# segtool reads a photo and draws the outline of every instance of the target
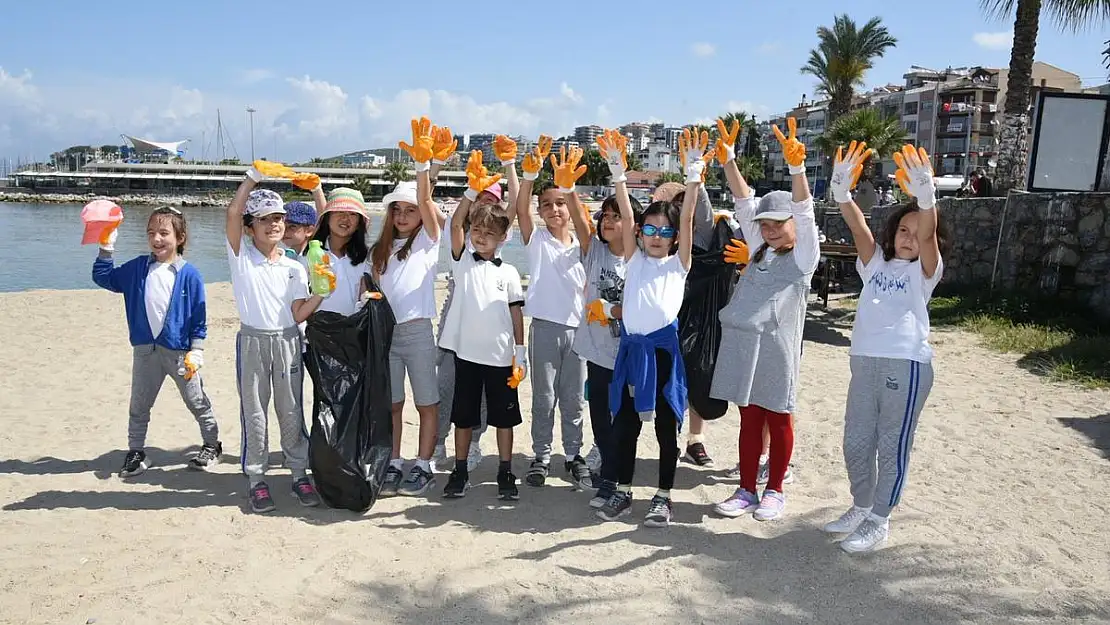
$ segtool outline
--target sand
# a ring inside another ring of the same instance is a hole
[[[634,513],[626,522],[600,523],[560,474],[541,490],[522,486],[522,501],[509,507],[495,501],[493,437],[482,442],[487,458],[474,476],[479,485],[463,500],[446,503],[438,497],[382,500],[363,516],[331,509],[302,509],[286,493],[291,479],[280,469],[271,480],[280,508],[265,517],[245,512],[245,479],[238,473],[239,431],[233,364],[236,317],[228,284],[209,286],[210,335],[204,373],[222,428],[226,457],[214,474],[190,472],[183,465],[199,438],[195,424],[168,383],[154,410],[147,444],[156,468],[129,482],[116,477],[125,446],[130,359],[120,297],[101,291],[35,292],[0,295],[4,340],[0,347],[0,413],[3,417],[0,499],[0,623],[404,623],[809,623],[1110,622],[1110,393],[1048,383],[1017,366],[1017,357],[986,352],[971,334],[936,332],[937,382],[919,429],[903,504],[895,513],[889,547],[870,555],[848,556],[818,529],[850,503],[840,452],[842,414],[848,379],[847,329],[812,319],[805,346],[793,483],[786,518],[775,522],[714,518],[709,506],[735,488],[723,475],[736,458],[737,417],[734,410],[709,428],[708,447],[719,463],[712,471],[681,465],[674,494],[676,522],[666,530],[639,527],[655,478],[655,443],[648,431],[642,437]],[[518,429],[516,471],[523,474],[530,444],[527,427]],[[406,457],[414,454],[416,414],[406,413]],[[273,459],[281,459],[274,424]],[[531,405],[527,381],[521,403]]]

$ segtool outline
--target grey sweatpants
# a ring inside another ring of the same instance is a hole
[[[307,468],[309,440],[303,413],[303,372],[300,330],[295,326],[282,330],[270,331],[254,329],[243,325],[237,335],[236,356],[242,436],[241,455],[242,470],[253,483],[260,481],[267,471],[269,450],[267,409],[272,395],[276,415],[280,430],[280,440],[285,463],[296,477],[304,476]]]
[[[201,376],[199,372],[188,381],[177,372],[182,368],[186,352],[173,350],[157,345],[134,346],[128,432],[128,450],[144,450],[151,411],[166,376],[173,379],[183,400],[199,425],[203,444],[215,446],[218,441],[218,428],[210,400],[204,390]]]
[[[545,320],[533,318],[530,326],[528,346],[529,372],[533,392],[531,433],[533,441],[533,451],[536,459],[549,463],[552,450],[555,411],[558,406],[561,418],[561,431],[564,453],[568,461],[580,454],[583,438],[583,426],[585,361],[573,351],[575,328]]]
[[[887,518],[898,502],[906,482],[909,460],[919,416],[933,384],[933,371],[931,365],[908,360],[850,356],[850,364],[852,375],[848,391],[843,446],[843,451],[855,506],[871,508],[873,514]]]
[[[445,445],[450,430],[454,395],[455,375],[455,356],[453,352],[438,348],[438,362],[437,375],[439,399],[437,441],[437,445]],[[472,438],[472,444],[477,444],[487,427],[487,412],[485,394],[482,393],[480,413],[481,427],[473,429]],[[453,446],[448,449],[447,457],[454,457]]]

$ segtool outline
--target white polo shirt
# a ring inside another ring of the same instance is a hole
[[[622,318],[627,334],[647,335],[674,322],[677,318],[684,298],[688,271],[683,267],[678,254],[673,254],[665,258],[654,258],[646,255],[638,248],[627,263],[622,304]]]
[[[436,315],[436,306],[434,289],[437,263],[439,259],[439,241],[431,238],[421,226],[405,259],[400,261],[396,255],[404,246],[407,239],[394,240],[393,251],[385,270],[380,277],[381,288],[389,302],[398,325],[416,319],[433,319]]]
[[[454,290],[439,342],[440,347],[455,352],[459,358],[480,364],[500,367],[511,366],[515,350],[514,335],[510,304],[524,302],[519,274],[516,268],[498,258],[492,261],[476,260],[475,253],[464,251],[460,259],[453,262]]]
[[[567,246],[553,237],[543,225],[534,229],[526,248],[529,261],[530,287],[526,296],[525,312],[530,316],[576,328],[580,325],[584,308],[585,269],[581,261],[581,248],[577,238],[573,238],[571,245]]]
[[[227,247],[233,292],[241,322],[250,327],[262,330],[281,330],[295,326],[291,306],[294,301],[308,298],[308,283],[307,272],[301,263],[282,254],[274,261],[270,261],[259,252],[249,237],[243,237],[240,243],[240,252],[237,257],[229,242]]]

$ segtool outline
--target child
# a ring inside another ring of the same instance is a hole
[[[315,232],[318,210],[307,204],[299,201],[286,202],[283,207],[286,212],[286,230],[282,242],[285,247],[285,254],[293,259],[298,260],[304,257],[307,252],[308,243]]]
[[[849,535],[839,544],[847,552],[867,552],[884,544],[889,534],[889,516],[902,494],[919,416],[933,384],[932,349],[928,342],[930,327],[927,304],[944,271],[941,250],[946,246],[942,228],[938,235],[938,214],[935,208],[935,186],[928,153],[908,145],[894,157],[899,168],[896,178],[916,201],[893,212],[883,228],[880,241],[875,241],[864,216],[849,193],[867,158],[866,144],[851,143],[845,160],[838,148],[831,183],[832,192],[852,233],[858,255],[856,268],[864,282],[852,335],[850,361],[852,374],[846,406],[843,451],[854,503],[846,513],[823,528],[828,533]]]
[[[334,312],[347,316],[355,313],[359,308],[360,295],[367,290],[362,277],[370,271],[367,237],[368,218],[362,194],[357,190],[344,187],[338,187],[328,192],[326,204],[319,216],[312,240],[320,241],[329,258],[330,266],[335,276],[335,284],[333,292],[319,304],[318,310]]]
[[[440,401],[436,444],[432,459],[445,463],[447,456],[445,444],[450,427],[455,381],[454,354],[439,346],[437,358],[437,377]],[[495,139],[494,149],[503,166],[503,174],[507,181],[507,196],[515,200],[519,189],[519,184],[516,172],[516,143],[499,134]],[[468,469],[471,473],[479,466],[483,458],[480,447],[480,439],[487,427],[487,406],[483,396],[480,409],[481,425],[473,429],[467,463]],[[498,210],[505,210],[502,200],[503,190],[499,184],[494,184],[479,194],[470,210],[473,212],[483,205],[489,206]],[[441,309],[436,340],[439,345],[447,313],[451,306],[455,283],[452,271],[448,271],[447,294]],[[498,246],[494,254],[499,258],[503,247],[512,236],[509,230],[504,241]],[[468,237],[466,250],[473,252],[474,248]],[[433,160],[432,173],[436,172],[438,158]],[[450,136],[449,130],[443,139],[437,138],[437,143]],[[508,214],[513,215],[511,205]]]
[[[380,236],[371,251],[373,273],[394,312],[395,324],[389,357],[391,382],[393,433],[393,455],[382,486],[382,495],[420,496],[435,484],[431,463],[435,440],[439,400],[436,373],[437,352],[431,322],[435,314],[434,282],[439,253],[440,225],[432,198],[429,178],[434,142],[428,118],[413,121],[413,145],[400,144],[414,158],[417,182],[401,182],[383,201],[386,211]],[[419,418],[418,457],[406,480],[401,482],[403,463],[401,456],[402,416],[405,400],[405,373],[407,369]]]
[[[677,440],[685,407],[686,393],[685,369],[679,345],[677,319],[685,292],[686,280],[692,261],[693,211],[705,164],[705,151],[708,145],[708,133],[692,134],[687,128],[680,138],[680,154],[686,175],[687,191],[679,214],[672,202],[652,202],[638,220],[634,220],[625,185],[617,186],[618,203],[621,208],[626,272],[622,306],[622,334],[608,391],[611,412],[614,418],[617,462],[617,490],[597,513],[601,519],[611,521],[630,513],[637,441],[643,421],[655,420],[655,430],[660,449],[658,491],[652,499],[644,523],[647,527],[667,527],[673,514],[670,491],[673,487],[679,452]],[[626,404],[633,404],[636,415],[620,409]],[[639,227],[639,249],[635,225]],[[556,170],[557,181],[562,172]]]
[[[268,177],[257,169],[263,164],[257,161],[248,171],[227,211],[226,229],[231,280],[241,325],[236,341],[236,365],[240,398],[242,437],[241,466],[249,481],[250,508],[257,513],[271,512],[275,507],[265,476],[269,456],[267,406],[272,395],[280,431],[283,456],[294,477],[292,490],[302,506],[316,506],[320,501],[308,476],[308,436],[303,415],[301,341],[298,325],[314,312],[328,293],[309,295],[307,270],[300,262],[286,257],[278,245],[284,235],[284,209],[279,194],[269,190],[254,190],[255,185]],[[267,172],[276,167],[268,164]]]
[[[574,487],[580,489],[591,488],[589,468],[580,454],[582,445],[582,422],[585,361],[573,351],[574,338],[584,310],[585,273],[579,240],[570,229],[567,190],[556,188],[538,189],[539,213],[544,222],[544,228],[534,227],[530,197],[539,168],[527,167],[515,206],[521,234],[529,259],[530,285],[526,295],[526,312],[531,318],[528,347],[533,392],[531,429],[534,457],[524,480],[533,487],[543,486],[549,474],[556,406],[561,415],[561,431],[565,460],[564,467]],[[549,143],[541,138],[537,156],[550,149]]]
[[[219,462],[222,452],[217,423],[199,372],[204,363],[203,351],[206,334],[206,298],[203,280],[197,269],[182,258],[188,239],[185,217],[179,210],[166,206],[154,210],[148,219],[147,232],[150,254],[140,256],[115,269],[113,259],[118,223],[102,234],[98,258],[94,262],[92,276],[97,285],[110,291],[123,294],[133,356],[128,435],[128,452],[119,475],[124,478],[139,475],[150,466],[144,450],[151,409],[167,374],[173,379],[187,407],[193,414],[201,430],[202,445],[198,454],[187,463],[191,469],[207,470]]]
[[[576,194],[572,193],[567,196],[570,203],[570,215],[582,247],[582,259],[586,274],[585,321],[575,333],[574,351],[587,362],[588,407],[595,444],[600,456],[600,466],[596,471],[595,481],[596,493],[589,503],[592,508],[601,508],[617,490],[617,461],[613,427],[613,418],[609,400],[609,389],[620,341],[622,310],[621,304],[626,274],[622,215],[616,194],[603,201],[593,235]],[[618,192],[627,194],[625,170],[627,139],[617,131],[608,131],[598,140],[609,166],[612,181]],[[633,403],[622,400],[617,420],[638,420]],[[639,203],[630,198],[633,220],[638,220],[644,211]]]
[[[817,229],[805,169],[805,146],[796,139],[796,121],[788,117],[789,139],[774,126],[792,177],[792,193],[775,190],[757,202],[739,173],[733,157],[723,166],[735,201],[736,216],[752,254],[751,263],[741,275],[732,299],[721,311],[722,336],[710,396],[736,403],[740,407],[741,425],[739,440],[740,486],[731,497],[715,506],[717,513],[734,518],[753,511],[756,520],[776,519],[784,512],[785,496],[782,489],[793,446],[792,413],[794,409],[807,295],[820,255]],[[756,497],[763,426],[770,429],[769,479],[761,499]]]
[[[511,470],[513,428],[521,423],[517,387],[526,374],[522,307],[524,300],[517,270],[496,256],[497,246],[506,239],[510,217],[498,207],[483,205],[471,212],[472,203],[482,191],[497,183],[499,176],[489,176],[479,151],[473,151],[467,169],[469,188],[451,218],[451,250],[456,284],[453,302],[446,319],[440,346],[455,353],[455,389],[451,419],[455,426],[455,467],[444,490],[444,497],[454,498],[463,497],[470,486],[467,458],[471,440],[471,429],[480,425],[479,409],[483,393],[487,402],[488,426],[496,428],[500,462],[497,476],[499,499],[515,502],[519,497],[516,479]],[[467,229],[474,248],[473,253],[466,250]]]

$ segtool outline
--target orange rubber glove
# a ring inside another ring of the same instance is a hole
[[[740,265],[747,265],[750,261],[750,252],[748,247],[745,242],[737,239],[731,239],[725,247],[723,254],[724,262]]]
[[[789,172],[792,175],[805,174],[805,162],[806,152],[805,145],[800,142],[796,137],[796,130],[797,126],[795,117],[788,117],[787,120],[789,136],[784,136],[780,129],[775,125],[772,126],[772,130],[783,149],[784,159],[787,163]]]
[[[442,127],[432,126],[432,134],[434,139],[433,150],[433,164],[443,165],[455,152],[457,148],[457,141],[453,136],[449,127]]]
[[[487,168],[483,165],[483,154],[479,149],[471,152],[466,171],[468,182],[468,189],[464,192],[464,196],[472,202],[476,200],[479,194],[494,185],[499,183],[501,176],[500,174],[490,175]]]
[[[297,173],[292,179],[292,184],[297,187],[305,190],[312,191],[321,185],[320,177],[316,174],[310,173]]]
[[[514,165],[517,157],[518,148],[516,142],[504,135],[498,134],[495,138],[493,144],[494,153],[503,166],[507,166]]]
[[[426,171],[430,168],[435,140],[432,135],[430,120],[426,117],[411,120],[412,138],[412,145],[402,141],[398,143],[399,147],[408,153],[414,159],[416,172]]]
[[[567,194],[575,192],[575,183],[586,173],[587,169],[585,165],[578,165],[583,155],[583,149],[573,146],[568,154],[565,145],[561,147],[559,160],[553,155],[549,156],[554,172],[554,180],[560,192]]]

